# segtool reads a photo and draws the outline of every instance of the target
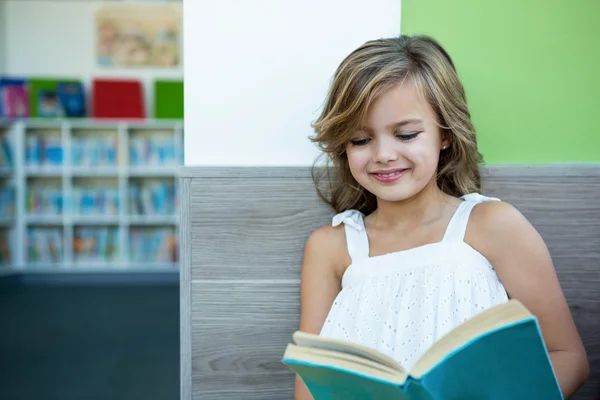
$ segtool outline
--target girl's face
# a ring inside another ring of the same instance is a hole
[[[435,185],[440,151],[449,144],[448,140],[443,140],[433,111],[428,103],[415,86],[405,81],[402,85],[391,89],[375,100],[367,115],[366,126],[357,129],[347,146],[346,150],[351,173],[358,183],[381,200],[393,202],[405,200],[417,194],[430,185]]]

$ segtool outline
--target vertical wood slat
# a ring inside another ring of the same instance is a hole
[[[192,296],[191,285],[191,272],[192,268],[191,249],[191,224],[189,223],[191,214],[189,189],[190,185],[190,178],[179,178],[180,204],[180,231],[179,235],[180,249],[180,400],[192,400],[192,352],[193,346],[192,341],[191,300]]]

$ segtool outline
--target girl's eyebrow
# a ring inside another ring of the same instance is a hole
[[[413,124],[422,124],[424,121],[422,119],[416,118],[408,118],[395,123],[389,124],[387,128],[389,129],[392,128],[398,128],[406,125]]]
[[[397,129],[406,125],[413,124],[421,124],[425,121],[419,118],[408,118],[403,120],[389,124],[386,128],[389,130]],[[371,128],[364,126],[358,129],[358,131],[369,132],[371,132]]]

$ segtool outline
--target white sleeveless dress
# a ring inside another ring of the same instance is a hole
[[[474,193],[462,197],[462,202],[451,219],[442,241],[406,250],[373,257],[369,257],[369,244],[363,221],[363,214],[356,210],[349,210],[336,215],[331,223],[335,226],[344,223],[348,249],[352,262],[343,275],[341,291],[335,299],[319,335],[361,344],[384,353],[409,370],[424,352],[441,337],[460,324],[488,308],[509,300],[506,292],[489,261],[464,241],[468,219],[473,207],[480,202],[499,200]]]

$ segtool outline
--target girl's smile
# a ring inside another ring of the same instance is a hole
[[[380,182],[385,183],[392,183],[397,181],[402,178],[409,169],[410,168],[394,168],[396,169],[381,170],[375,171],[371,173],[372,177]]]

